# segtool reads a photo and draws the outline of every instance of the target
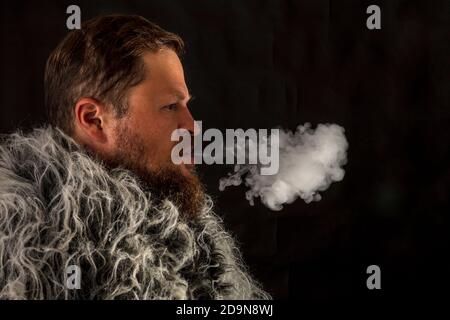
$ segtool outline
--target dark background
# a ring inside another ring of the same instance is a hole
[[[229,229],[239,239],[245,259],[251,271],[277,299],[289,298],[311,300],[386,297],[390,299],[437,296],[448,287],[449,272],[447,235],[448,231],[449,142],[450,64],[450,1],[359,1],[355,0],[203,1],[111,1],[1,1],[1,76],[0,133],[8,133],[20,128],[27,130],[44,122],[43,103],[43,70],[48,55],[66,33],[67,5],[76,4],[80,6],[83,21],[100,14],[113,13],[139,14],[181,36],[187,44],[187,52],[183,58],[189,89],[196,98],[191,104],[194,117],[203,121],[204,127],[229,128],[271,128],[279,125],[293,130],[299,123],[337,123],[345,128],[350,147],[344,180],[334,184],[324,193],[321,201],[308,204],[299,199],[279,212],[272,212],[258,202],[252,208],[244,198],[245,187],[230,188],[220,193],[217,180],[233,168],[224,166],[202,167],[201,172],[209,192],[217,199],[217,209]],[[381,6],[382,30],[366,29],[366,9],[371,3]],[[371,263],[381,267],[381,291],[369,291],[366,287],[366,269]]]

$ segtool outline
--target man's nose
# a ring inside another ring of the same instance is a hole
[[[195,132],[197,132],[196,125],[194,120],[188,108],[183,108],[183,109],[178,129],[185,129],[189,131],[190,133],[194,135]]]

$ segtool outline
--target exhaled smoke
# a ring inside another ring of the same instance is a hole
[[[219,188],[222,192],[229,185],[240,185],[243,180],[249,189],[246,193],[246,197],[253,206],[255,197],[260,197],[262,202],[271,209],[277,211],[282,209],[284,204],[291,203],[300,197],[307,203],[321,199],[319,192],[327,189],[332,182],[342,180],[345,172],[342,167],[346,162],[346,153],[348,145],[343,128],[335,124],[319,124],[315,130],[308,124],[298,126],[296,132],[285,130],[279,130],[279,168],[278,173],[271,175],[264,175],[260,174],[261,164],[235,164],[234,173],[229,173],[228,177],[221,179]],[[248,149],[255,141],[249,143],[236,146],[237,150],[243,148]],[[259,145],[266,143],[266,140],[258,141]]]

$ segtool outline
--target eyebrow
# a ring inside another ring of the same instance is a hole
[[[184,100],[185,98],[184,94],[180,93],[182,92],[175,91],[175,92],[170,95],[174,97],[175,97],[180,100]],[[187,102],[192,101],[195,97],[190,94],[189,95],[187,99]]]

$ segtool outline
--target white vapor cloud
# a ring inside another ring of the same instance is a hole
[[[254,198],[260,197],[263,204],[272,210],[277,211],[281,210],[284,204],[293,203],[299,196],[307,203],[321,200],[319,192],[327,189],[332,182],[342,180],[345,173],[342,167],[347,161],[347,153],[348,143],[344,134],[344,128],[335,124],[319,124],[315,130],[308,124],[298,126],[295,132],[280,129],[279,136],[279,171],[274,175],[260,175],[261,164],[253,164],[235,165],[234,172],[220,180],[219,190],[223,191],[227,187],[232,185],[236,186],[244,182],[249,189],[246,193],[246,198],[254,206]],[[258,143],[265,143],[264,140]]]

